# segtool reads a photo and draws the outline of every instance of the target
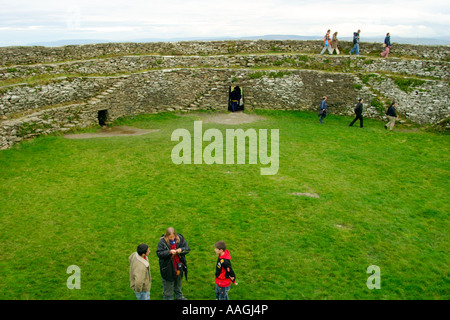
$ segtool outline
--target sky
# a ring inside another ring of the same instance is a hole
[[[382,42],[387,31],[391,33],[391,39],[397,37],[429,38],[450,37],[450,0],[392,0],[388,1],[358,0],[230,0],[97,0],[81,0],[77,1],[59,0],[0,0],[0,46],[23,45],[40,42],[77,39],[88,39],[114,41],[132,41],[138,39],[151,39],[230,37],[259,36],[273,34],[308,36],[323,36],[327,29],[338,32],[341,37],[351,37],[354,31],[361,28],[361,41],[365,37],[379,37]]]

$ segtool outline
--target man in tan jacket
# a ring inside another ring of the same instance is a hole
[[[148,261],[149,247],[145,244],[140,244],[137,248],[137,252],[132,253],[129,257],[130,267],[130,287],[135,293],[138,300],[150,300],[151,277],[150,270],[150,266]]]

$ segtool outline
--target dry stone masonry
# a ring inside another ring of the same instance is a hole
[[[351,42],[340,42],[341,55],[319,55],[322,41],[230,41],[154,43],[126,43],[68,46],[55,48],[39,47],[0,47],[0,149],[5,149],[22,140],[41,135],[110,122],[120,117],[165,111],[186,111],[203,109],[227,111],[229,86],[239,85],[244,89],[245,109],[251,110],[256,108],[317,111],[321,96],[327,95],[330,114],[351,115],[358,97],[366,100],[365,117],[382,118],[390,100],[396,99],[401,116],[419,124],[433,124],[449,118],[449,68],[450,46],[419,46],[394,44],[391,57],[387,59],[380,59],[381,43],[362,43],[360,57],[346,55],[351,48]]]

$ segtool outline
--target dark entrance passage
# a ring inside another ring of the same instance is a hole
[[[98,117],[99,125],[101,126],[105,126],[108,118],[108,110],[99,110],[98,113]]]
[[[238,86],[233,87],[231,85],[229,88],[228,110],[232,112],[245,110],[244,109],[244,94],[243,89]]]

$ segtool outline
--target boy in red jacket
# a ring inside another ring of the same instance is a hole
[[[216,268],[215,277],[216,288],[215,291],[217,300],[228,300],[228,292],[230,289],[231,282],[237,284],[235,281],[235,274],[231,266],[231,259],[230,252],[226,249],[226,245],[224,241],[219,241],[215,243],[215,252],[218,256]]]

